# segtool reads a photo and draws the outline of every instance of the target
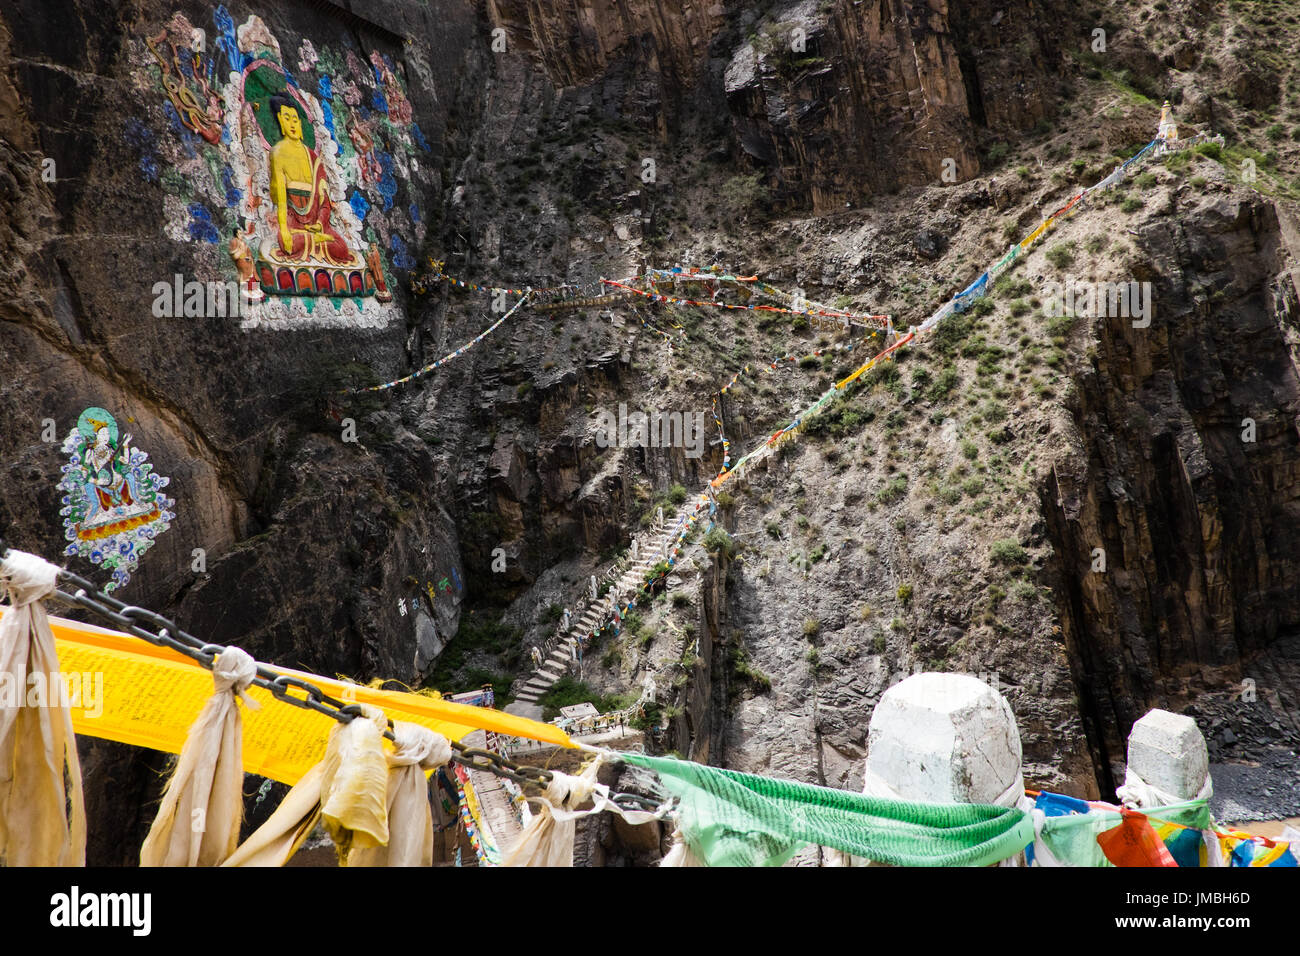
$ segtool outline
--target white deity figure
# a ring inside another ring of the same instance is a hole
[[[598,586],[596,577],[593,574],[590,578],[590,585],[591,599],[594,600],[598,597]]]

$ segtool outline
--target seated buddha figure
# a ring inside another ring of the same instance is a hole
[[[288,96],[278,95],[271,98],[270,105],[283,136],[271,149],[269,158],[270,194],[275,207],[278,230],[278,247],[271,254],[278,261],[286,263],[320,263],[338,266],[357,266],[362,261],[331,223],[332,207],[324,165],[320,156],[302,141],[302,117]]]

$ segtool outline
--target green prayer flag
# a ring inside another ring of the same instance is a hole
[[[987,866],[1011,857],[1034,841],[1032,818],[1020,809],[977,805],[919,803],[881,799],[846,791],[752,775],[675,759],[622,753],[625,762],[655,771],[666,791],[679,799],[679,827],[695,854],[709,866],[780,866],[802,846],[812,844],[827,846],[883,863],[904,866]]]

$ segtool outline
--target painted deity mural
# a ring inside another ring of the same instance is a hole
[[[318,49],[306,38],[290,56],[260,17],[253,16],[237,27],[223,5],[214,9],[211,35],[178,13],[137,50],[136,82],[164,121],[151,127],[138,120],[127,121],[126,137],[141,150],[141,173],[164,186],[166,230],[173,239],[209,246],[194,258],[212,272],[199,280],[230,279],[241,286],[243,328],[382,327],[395,315],[387,268],[409,269],[426,230],[413,197],[415,188],[434,183],[432,167],[420,163],[430,149],[417,124],[397,64],[376,50],[363,60],[354,49]]]
[[[82,557],[113,572],[106,592],[125,585],[145,552],[153,545],[155,537],[171,527],[173,500],[160,493],[170,480],[154,473],[147,454],[131,444],[131,433],[121,433],[115,417],[103,408],[89,407],[82,412],[75,427],[66,438],[62,450],[68,456],[59,485],[67,545],[65,555]]]

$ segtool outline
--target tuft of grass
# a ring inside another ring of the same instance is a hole
[[[1072,241],[1058,244],[1047,249],[1044,254],[1051,265],[1061,270],[1071,267],[1075,261]]]
[[[877,491],[875,497],[880,504],[889,504],[901,498],[905,494],[908,483],[907,479],[900,475],[893,478]]]
[[[720,554],[728,558],[734,557],[739,549],[739,545],[727,531],[719,526],[715,526],[704,536],[703,545],[710,554]]]
[[[995,563],[1004,565],[1017,566],[1024,565],[1028,560],[1028,554],[1015,538],[1005,538],[994,541],[990,548],[990,555]]]

